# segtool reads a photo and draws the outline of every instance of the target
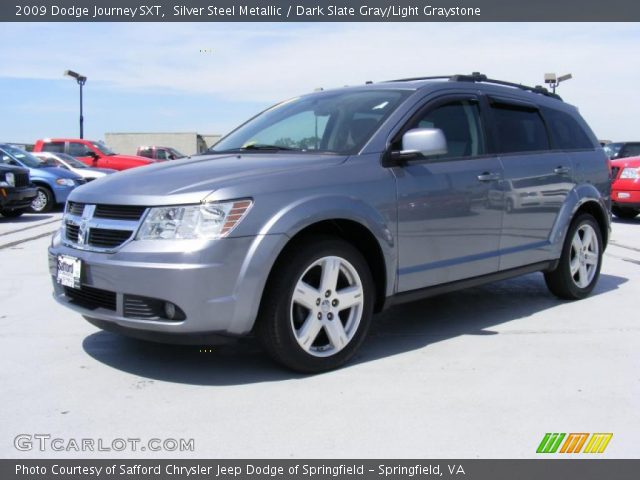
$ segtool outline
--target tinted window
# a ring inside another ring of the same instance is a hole
[[[143,149],[139,149],[138,151],[138,155],[141,156],[145,157],[152,158],[152,152],[151,148],[145,148]]]
[[[628,143],[624,145],[620,154],[620,157],[626,157],[639,156],[640,154],[640,144],[636,143]]]
[[[447,154],[442,156],[444,158],[477,156],[485,153],[484,136],[478,106],[475,102],[465,101],[457,101],[434,108],[419,119],[413,128],[436,128],[441,129],[447,139]]]
[[[51,143],[47,143],[43,144],[42,151],[47,152],[51,152],[60,153],[64,152],[64,142],[49,142]]]
[[[549,150],[550,146],[544,123],[538,111],[512,106],[500,104],[496,104],[492,108],[496,131],[498,136],[500,153],[505,153]]]
[[[573,117],[569,114],[561,111],[545,108],[543,111],[547,124],[549,127],[555,148],[564,149],[593,149],[594,145],[590,138]]]
[[[87,147],[83,144],[74,142],[70,142],[69,144],[69,148],[68,153],[71,155],[76,157],[81,156],[88,156],[90,151],[88,147]]]
[[[609,158],[610,159],[612,159],[617,158],[623,145],[622,143],[609,143],[603,147],[605,152]]]

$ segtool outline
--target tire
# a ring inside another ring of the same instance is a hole
[[[52,192],[48,187],[37,185],[37,195],[32,202],[30,209],[31,212],[36,213],[44,213],[48,212],[53,208],[54,204],[54,197]]]
[[[21,216],[24,212],[24,210],[0,210],[0,215],[1,215],[8,218],[16,218]]]
[[[594,217],[589,214],[581,214],[572,221],[564,243],[562,253],[557,268],[553,271],[545,273],[546,285],[553,294],[563,299],[574,300],[585,298],[591,293],[598,280],[602,263],[603,243],[599,227]]]
[[[620,207],[614,206],[612,209],[612,213],[617,217],[623,219],[634,219],[638,215],[639,211],[631,208]]]
[[[297,248],[288,250],[277,263],[271,275],[264,294],[256,327],[257,336],[268,353],[274,360],[293,370],[304,373],[317,373],[334,369],[344,364],[354,355],[365,339],[371,323],[374,300],[374,286],[369,266],[360,252],[350,244],[340,239],[327,236],[315,236],[296,244]]]
[[[506,201],[505,205],[505,209],[506,213],[510,214],[511,213],[515,210],[514,203],[512,199],[508,198]]]

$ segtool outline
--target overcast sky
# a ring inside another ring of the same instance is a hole
[[[202,133],[226,133],[241,121],[279,100],[312,91],[316,87],[331,88],[402,77],[480,71],[492,77],[531,85],[543,83],[544,72],[572,73],[575,78],[561,85],[557,93],[579,108],[600,139],[639,140],[640,64],[637,59],[640,36],[640,24],[415,23],[263,24],[77,23],[3,24],[0,30],[0,96],[2,103],[0,141],[31,143],[41,137],[78,136],[78,88],[74,80],[62,76],[64,70],[71,69],[89,77],[85,89],[85,138],[103,139],[105,132],[192,131]]]

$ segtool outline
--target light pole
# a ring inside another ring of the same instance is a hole
[[[83,87],[87,80],[87,77],[70,70],[65,70],[64,75],[75,79],[80,87],[80,115],[79,119],[80,127],[80,139],[83,139],[83,119],[84,121],[83,114]]]
[[[568,80],[572,78],[572,74],[567,74],[557,77],[555,73],[546,73],[544,76],[544,80],[546,84],[549,84],[552,89],[552,91],[555,95],[557,86],[562,82]]]

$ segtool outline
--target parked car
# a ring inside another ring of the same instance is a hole
[[[155,160],[143,157],[118,154],[114,152],[102,142],[82,139],[53,138],[51,139],[37,140],[34,146],[33,152],[67,153],[91,167],[121,170],[147,165],[155,162]]]
[[[605,152],[611,161],[612,160],[622,158],[637,156],[640,156],[640,142],[613,142],[607,144],[603,147]]]
[[[226,136],[204,155],[177,162],[165,162],[89,184],[69,196],[62,227],[48,249],[55,299],[101,328],[152,340],[177,342],[256,334],[269,354],[280,363],[301,372],[317,372],[339,367],[351,358],[364,341],[374,312],[391,305],[530,272],[542,272],[551,292],[564,299],[584,299],[595,287],[609,236],[610,182],[607,157],[576,108],[540,87],[529,87],[473,75],[401,80],[312,93],[272,106]],[[489,192],[504,182],[534,177],[545,180],[534,185],[535,192],[553,191],[554,200],[545,210],[524,208],[506,215],[505,208],[489,208]]]
[[[161,161],[170,160],[174,160],[187,157],[175,149],[170,147],[154,146],[140,146],[137,150],[137,155],[140,156],[155,159]]]
[[[88,182],[116,172],[118,170],[110,169],[89,167],[84,163],[69,155],[64,153],[39,152],[32,154],[43,161],[48,166],[55,166],[69,170],[81,176]]]
[[[6,217],[18,217],[24,213],[30,206],[37,193],[35,186],[30,181],[29,170],[11,165],[8,156],[0,155],[0,215]]]
[[[612,173],[612,213],[620,218],[627,219],[634,219],[640,212],[640,156],[637,157],[623,158],[611,161]]]
[[[35,213],[49,212],[55,205],[64,203],[73,189],[85,183],[84,179],[78,175],[67,170],[53,166],[48,166],[41,160],[27,152],[7,144],[0,144],[0,153],[3,162],[28,169],[31,179],[37,190],[37,194],[31,203],[30,210]]]

